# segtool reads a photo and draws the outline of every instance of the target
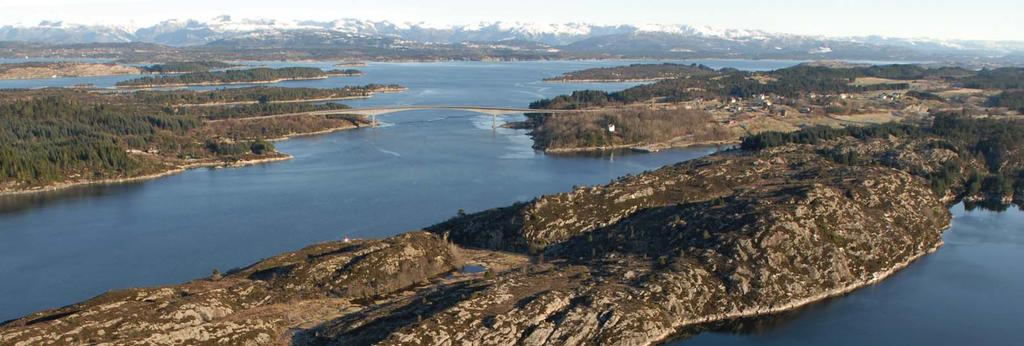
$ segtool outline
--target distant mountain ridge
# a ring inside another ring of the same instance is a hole
[[[879,36],[851,37],[827,37],[774,33],[758,30],[724,29],[685,25],[599,25],[583,23],[543,24],[530,23],[488,22],[469,25],[437,26],[421,23],[400,23],[354,19],[342,19],[329,21],[256,19],[236,19],[229,16],[220,16],[206,21],[174,19],[143,27],[74,24],[57,21],[45,21],[33,26],[0,25],[0,41],[18,41],[57,44],[98,43],[152,43],[173,46],[195,46],[211,44],[227,47],[239,42],[251,45],[262,41],[285,45],[290,38],[301,37],[306,45],[313,38],[322,37],[325,44],[356,38],[363,40],[375,39],[393,42],[407,41],[425,44],[501,43],[512,42],[518,46],[530,42],[562,51],[614,56],[641,56],[662,57],[702,55],[721,57],[771,58],[776,57],[802,58],[919,59],[969,59],[1024,55],[1024,41],[986,41],[894,38]]]

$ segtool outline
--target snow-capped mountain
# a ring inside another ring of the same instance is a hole
[[[228,45],[239,40],[251,46],[263,41],[283,45],[292,38],[301,38],[306,45],[322,36],[324,42],[339,42],[339,38],[383,39],[431,44],[444,44],[512,42],[533,42],[573,52],[585,52],[589,54],[661,56],[667,54],[712,52],[719,56],[766,57],[803,55],[813,57],[877,58],[967,55],[984,57],[1018,55],[1024,52],[1024,42],[1007,42],[892,38],[878,36],[856,37],[826,37],[773,33],[757,30],[723,29],[700,26],[652,24],[640,25],[599,25],[583,23],[545,24],[512,22],[489,22],[466,25],[439,25],[346,19],[327,21],[258,19],[233,18],[229,16],[221,16],[208,20],[167,20],[153,25],[135,28],[127,26],[73,24],[49,21],[30,26],[9,25],[0,27],[0,41],[20,41],[50,43],[134,42],[153,43],[174,46],[192,46],[209,44]]]

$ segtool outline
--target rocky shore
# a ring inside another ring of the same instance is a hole
[[[0,325],[0,345],[84,343],[153,344],[449,345],[454,344],[648,345],[663,342],[696,325],[788,310],[876,283],[942,245],[942,232],[950,225],[949,196],[935,195],[922,177],[956,157],[972,164],[982,164],[926,139],[887,138],[862,140],[846,137],[813,145],[795,144],[753,152],[733,150],[623,178],[604,186],[586,187],[501,208],[460,216],[426,229],[381,240],[322,243],[242,268],[180,285],[109,292],[79,304],[34,314]],[[880,164],[842,165],[821,154],[824,149],[841,146]],[[479,264],[487,270],[479,274],[460,270],[466,264]]]

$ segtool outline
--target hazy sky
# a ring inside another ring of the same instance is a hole
[[[857,0],[798,0],[775,2],[750,0],[700,1],[664,0],[622,0],[600,1],[565,0],[509,0],[505,1],[459,0],[190,0],[0,0],[0,24],[35,24],[42,20],[60,20],[79,23],[131,23],[145,25],[172,18],[208,19],[224,13],[239,18],[310,19],[323,20],[345,18],[454,24],[465,24],[486,21],[512,21],[548,23],[586,22],[602,24],[679,24],[706,25],[718,28],[760,29],[775,32],[837,36],[875,34],[900,37],[919,37],[1024,41],[1024,0],[913,0],[907,1]]]

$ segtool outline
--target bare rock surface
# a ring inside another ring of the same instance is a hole
[[[110,344],[511,345],[649,345],[665,341],[689,327],[704,323],[784,311],[877,282],[942,245],[941,234],[951,221],[945,197],[934,194],[923,177],[959,154],[923,140],[877,139],[863,141],[846,138],[813,145],[792,145],[753,152],[729,151],[620,179],[606,186],[582,188],[511,206],[458,217],[429,228],[427,232],[412,232],[381,240],[320,244],[271,258],[230,273],[219,280],[203,279],[176,286],[110,292],[79,304],[34,314],[0,325],[0,344],[20,345],[81,343]],[[840,164],[828,158],[837,149],[857,151],[864,164]],[[487,267],[486,273],[464,273],[459,269],[466,263]]]

